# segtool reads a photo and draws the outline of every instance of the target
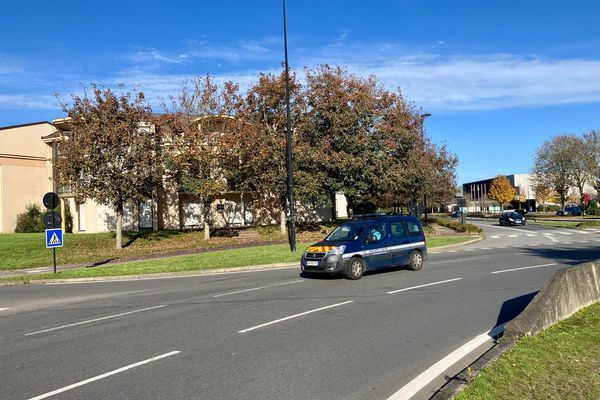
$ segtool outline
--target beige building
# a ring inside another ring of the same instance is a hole
[[[18,214],[25,212],[26,205],[34,203],[41,205],[44,194],[53,190],[52,171],[52,144],[45,142],[42,138],[56,132],[56,128],[49,122],[44,121],[27,124],[11,126],[0,128],[0,233],[14,232]]]
[[[24,212],[27,204],[36,203],[43,208],[42,201],[44,193],[57,190],[63,203],[63,229],[65,217],[64,209],[68,208],[73,219],[73,233],[112,231],[116,228],[116,220],[113,210],[90,199],[76,200],[67,188],[54,188],[52,164],[54,144],[61,138],[62,132],[68,131],[68,119],[56,119],[51,123],[46,121],[23,125],[11,126],[0,128],[0,233],[14,233],[17,215]],[[158,229],[190,229],[203,227],[203,203],[187,193],[159,191],[153,199],[137,204],[131,204],[125,209],[123,225],[124,230]],[[276,199],[271,196],[236,192],[224,194],[211,203],[211,214],[212,226],[217,227],[229,226],[268,225],[278,223],[280,216]],[[298,220],[310,222],[331,219],[331,207],[298,205]]]

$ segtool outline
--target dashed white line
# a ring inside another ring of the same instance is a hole
[[[557,233],[564,235],[571,235],[574,233],[562,231],[560,231]]]
[[[280,283],[258,287],[241,290],[224,293],[218,294],[213,296],[214,298],[219,297],[242,293],[259,290],[273,287],[286,285],[303,282],[303,280],[295,280],[295,281]]]
[[[492,340],[504,330],[504,323],[485,333],[480,334],[451,353],[433,365],[414,379],[388,398],[388,400],[403,400],[410,399],[428,384],[437,377],[469,353],[485,343]]]
[[[538,235],[535,234],[526,234],[527,237],[534,237]]]
[[[319,308],[311,310],[296,314],[276,320],[265,323],[258,325],[243,330],[237,331],[240,333],[245,333],[264,327],[295,318],[309,314],[328,309],[348,304],[355,301],[347,301],[345,302],[339,303]]]
[[[106,373],[93,377],[53,391],[28,399],[29,400],[41,400],[67,391],[87,384],[125,371],[142,365],[162,359],[176,354],[180,353],[180,351],[173,351],[168,353],[167,353],[148,359],[132,364],[128,365]]]
[[[60,326],[46,329],[25,334],[25,336],[29,336],[42,333],[53,331],[75,326],[86,324],[99,321],[105,320],[118,317],[132,314],[156,309],[166,307],[166,305],[160,305],[158,306],[150,307],[117,314],[98,318]]]
[[[550,264],[545,264],[532,266],[516,268],[504,270],[496,271],[490,273],[495,274],[515,271],[530,269],[539,268],[550,266],[559,265],[556,263],[548,263]]]
[[[462,278],[455,278],[453,279],[452,279],[441,281],[425,284],[406,288],[387,292],[387,294],[393,294],[401,292],[415,289],[425,287],[441,284],[456,281],[464,279]]]
[[[0,312],[1,311],[9,310],[11,308],[0,308]]]

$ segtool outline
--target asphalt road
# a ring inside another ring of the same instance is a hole
[[[0,287],[0,399],[387,399],[423,372],[474,337],[504,323],[518,314],[557,269],[600,258],[600,232],[550,228],[531,225],[523,227],[501,227],[492,223],[475,222],[483,226],[488,238],[475,244],[432,253],[422,271],[395,270],[367,275],[358,281],[335,278],[302,278],[296,268],[172,278],[67,284]],[[416,397],[431,394],[431,389],[425,389]]]

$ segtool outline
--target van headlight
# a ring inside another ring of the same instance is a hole
[[[337,246],[329,250],[328,255],[342,255],[346,247],[345,245],[340,245],[342,246]]]

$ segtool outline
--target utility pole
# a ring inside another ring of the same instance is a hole
[[[291,251],[294,252],[296,251],[295,206],[293,182],[293,167],[292,163],[293,157],[292,149],[291,126],[290,94],[289,81],[289,69],[287,45],[286,11],[286,1],[283,0],[283,19],[284,41],[285,63],[285,85],[286,107],[287,159],[287,172],[288,206],[289,214],[288,237]]]

